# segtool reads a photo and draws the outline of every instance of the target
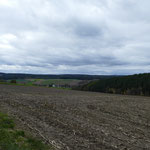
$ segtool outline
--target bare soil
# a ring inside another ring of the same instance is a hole
[[[115,95],[99,93],[65,90],[49,88],[37,87],[32,87],[9,85],[0,85],[0,105],[2,109],[15,116],[19,120],[18,122],[22,128],[25,128],[29,131],[34,135],[40,136],[45,141],[54,145],[57,149],[72,150],[150,150],[150,97],[135,96]]]

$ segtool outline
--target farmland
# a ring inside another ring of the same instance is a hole
[[[71,87],[76,86],[82,82],[82,80],[74,79],[16,79],[15,82],[16,80],[16,84],[21,85],[34,86],[32,85],[36,86],[34,85],[39,86],[47,86],[54,85],[58,87],[61,86],[59,87],[66,85],[71,88]],[[12,80],[5,80],[7,81],[3,83],[11,83]]]
[[[20,86],[14,85],[0,85],[0,106],[1,110],[13,116],[17,119],[18,125],[21,129],[26,130],[34,136],[38,137],[48,144],[52,144],[56,149],[73,150],[139,150],[143,149],[147,150],[150,149],[150,97],[135,96],[103,94],[104,93],[87,92],[68,90],[59,89],[42,87]]]

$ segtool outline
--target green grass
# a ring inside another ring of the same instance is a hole
[[[0,150],[52,150],[52,147],[45,145],[40,141],[31,137],[32,136],[26,135],[24,131],[15,129],[15,124],[13,120],[5,114],[1,113],[0,114]]]
[[[80,80],[70,79],[17,79],[17,81],[16,79],[17,83],[21,84],[26,83],[24,84],[30,85],[37,84],[42,85],[57,84],[70,84],[70,83],[75,81],[79,81]],[[8,82],[10,82],[9,79]]]

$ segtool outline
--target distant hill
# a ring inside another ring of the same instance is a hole
[[[91,82],[80,87],[78,87],[79,90],[94,91],[99,92],[112,93],[121,94],[138,95],[145,95],[150,96],[150,73],[146,73],[144,74],[138,74],[127,76],[107,78],[105,78],[95,81],[91,81]]]
[[[53,75],[49,75],[33,74],[26,74],[10,73],[0,73],[0,79],[8,80],[15,79],[72,79],[87,80],[93,80],[98,79],[111,78],[115,76],[99,75],[90,75],[74,74],[69,74]]]

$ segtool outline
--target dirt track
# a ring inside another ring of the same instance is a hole
[[[38,132],[42,137],[42,135],[51,142],[55,145],[58,145],[58,148],[66,150],[136,150],[150,150],[150,97],[145,97],[114,95],[98,93],[85,92],[65,90],[61,90],[48,88],[36,87],[15,86],[7,85],[0,85],[0,106],[5,110],[14,115],[21,121],[20,124],[24,122],[27,129],[34,134]]]

